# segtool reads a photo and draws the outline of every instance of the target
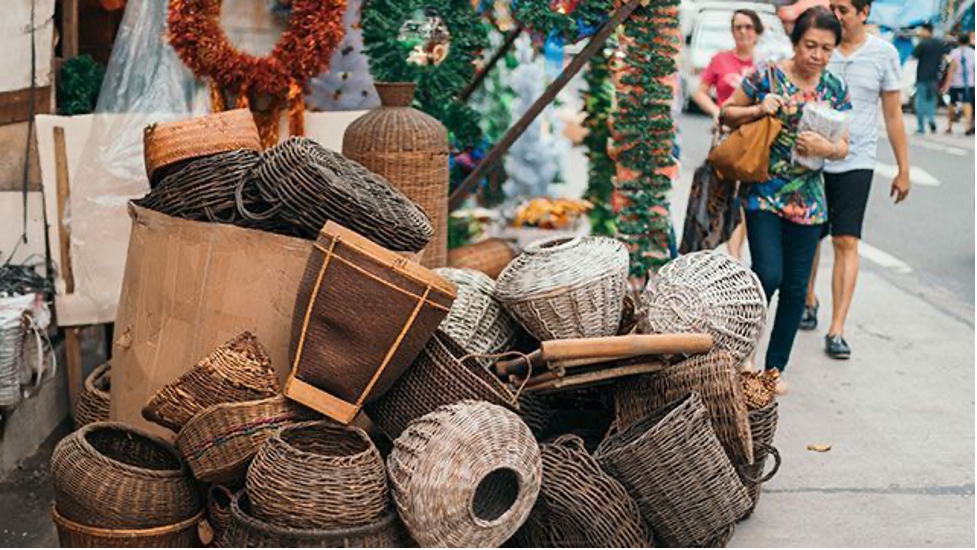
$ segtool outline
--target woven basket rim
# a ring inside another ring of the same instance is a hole
[[[617,432],[607,437],[598,447],[594,454],[595,458],[599,456],[605,458],[628,452],[643,440],[658,427],[671,420],[675,415],[680,414],[683,406],[688,401],[694,398],[699,401],[700,409],[706,410],[698,393],[694,391],[690,391],[674,399],[645,417],[623,429],[618,428]],[[649,417],[655,417],[655,422],[648,426],[643,425]],[[640,432],[636,432],[640,428],[645,428]],[[635,433],[636,437],[627,437]]]
[[[86,535],[107,538],[132,538],[165,535],[182,531],[201,522],[206,511],[202,510],[193,516],[177,523],[144,529],[115,529],[89,526],[71,520],[61,515],[55,504],[51,504],[51,511],[52,517],[55,523],[61,526]]]
[[[338,462],[347,461],[373,454],[374,445],[365,430],[353,425],[341,425],[329,420],[310,420],[286,425],[279,429],[269,438],[269,442],[275,440],[287,448],[291,452],[301,457],[321,461]],[[332,428],[348,434],[355,435],[360,443],[364,443],[365,447],[362,451],[347,455],[325,454],[300,449],[284,438],[287,432],[319,427]]]
[[[392,510],[381,519],[375,523],[358,527],[326,530],[282,527],[259,519],[243,510],[240,503],[242,499],[248,499],[246,488],[236,492],[230,503],[232,521],[239,521],[251,528],[279,536],[294,538],[321,539],[325,537],[343,537],[368,535],[380,532],[391,526],[397,517],[396,513]]]
[[[111,462],[113,466],[135,476],[150,477],[161,479],[185,477],[186,471],[186,464],[178,450],[165,440],[138,427],[119,422],[104,421],[92,423],[82,427],[75,432],[78,444],[82,450],[107,461]],[[92,432],[105,429],[130,433],[147,440],[175,458],[180,468],[161,470],[137,467],[111,457],[100,452],[88,441],[88,437]]]
[[[106,399],[110,399],[110,393],[95,386],[95,382],[102,379],[107,374],[111,372],[111,362],[106,361],[94,369],[85,380],[84,385],[85,390]]]
[[[177,440],[180,440],[180,434],[187,430],[191,426],[195,426],[204,422],[208,421],[210,416],[216,411],[221,410],[246,409],[259,407],[277,401],[288,401],[283,395],[280,394],[269,397],[256,400],[229,402],[220,403],[206,407],[193,416],[183,427],[177,435]]]

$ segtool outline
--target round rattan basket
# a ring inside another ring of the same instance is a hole
[[[467,354],[492,354],[507,351],[512,347],[518,335],[518,325],[498,301],[494,297],[495,282],[483,273],[471,269],[440,268],[433,270],[457,285],[457,296],[448,314],[439,327],[442,332],[454,340]]]
[[[110,406],[111,365],[107,362],[97,367],[85,380],[83,392],[79,395],[74,414],[74,420],[76,429],[92,423],[109,420]]]
[[[492,238],[455,248],[448,251],[448,266],[456,268],[468,268],[484,273],[493,279],[497,278],[508,264],[515,258],[515,252],[512,246],[502,239]]]
[[[52,506],[51,514],[57,529],[60,546],[64,548],[192,548],[199,547],[198,526],[203,517],[203,512],[183,521],[168,525],[143,529],[111,529],[88,526],[68,519],[59,513],[56,506]]]

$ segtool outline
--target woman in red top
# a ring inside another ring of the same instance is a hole
[[[701,77],[700,85],[691,97],[704,112],[718,121],[720,109],[739,87],[742,79],[754,70],[754,61],[753,57],[758,38],[764,31],[762,21],[755,11],[747,9],[739,9],[734,11],[731,22],[731,30],[735,44],[734,50],[722,51],[714,55]],[[745,240],[745,225],[741,222],[733,232],[727,245],[730,253],[737,260],[741,259],[743,244]],[[715,89],[716,102],[709,96],[710,89]]]

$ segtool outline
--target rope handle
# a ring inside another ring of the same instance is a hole
[[[33,387],[29,389],[24,389],[24,396],[29,398],[37,394],[44,383],[54,378],[57,372],[57,358],[53,351],[53,346],[47,334],[38,324],[32,315],[26,312],[23,316],[26,329],[32,333],[36,343],[37,353],[37,372],[27,372],[28,379],[34,379]],[[29,363],[24,356],[23,367],[26,373]],[[51,358],[49,369],[45,357],[49,354]],[[29,333],[24,335],[29,338]]]
[[[527,372],[516,392],[512,401],[512,405],[517,405],[519,398],[527,384],[533,373],[533,369],[531,360],[528,354],[515,350],[497,353],[470,353],[463,356],[459,359],[460,364],[469,359],[489,359],[495,361],[510,357],[516,357],[522,359],[527,364]]]
[[[762,484],[767,482],[774,477],[779,470],[782,463],[782,458],[777,448],[772,445],[761,443],[757,443],[754,451],[761,451],[770,454],[774,460],[774,467],[766,474],[756,479],[745,472],[746,466],[737,466],[738,472],[744,484],[753,486]]]

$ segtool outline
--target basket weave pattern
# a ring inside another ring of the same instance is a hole
[[[491,354],[508,351],[516,340],[518,327],[516,323],[494,296],[495,282],[486,275],[471,269],[440,268],[433,270],[457,285],[457,296],[448,314],[439,327],[441,331],[453,339],[467,354]]]
[[[494,279],[498,277],[504,269],[514,258],[515,254],[511,246],[503,240],[495,238],[491,238],[476,243],[465,245],[448,251],[448,266],[456,268],[467,268],[482,272]]]
[[[773,443],[778,421],[778,402],[772,402],[764,408],[750,411],[749,416],[754,448],[754,463],[743,467],[743,473],[754,479],[759,479],[763,474],[768,454],[768,449]],[[754,510],[760,497],[762,484],[746,484],[752,503],[748,515]]]
[[[110,363],[104,363],[96,368],[84,381],[84,390],[79,396],[74,414],[74,420],[76,429],[95,422],[108,421],[110,412],[110,399],[111,367]]]
[[[52,516],[58,532],[59,544],[63,548],[199,548],[198,525],[203,516],[202,512],[188,519],[174,524],[144,529],[110,529],[93,527],[69,520],[59,513],[56,506],[52,506]]]

